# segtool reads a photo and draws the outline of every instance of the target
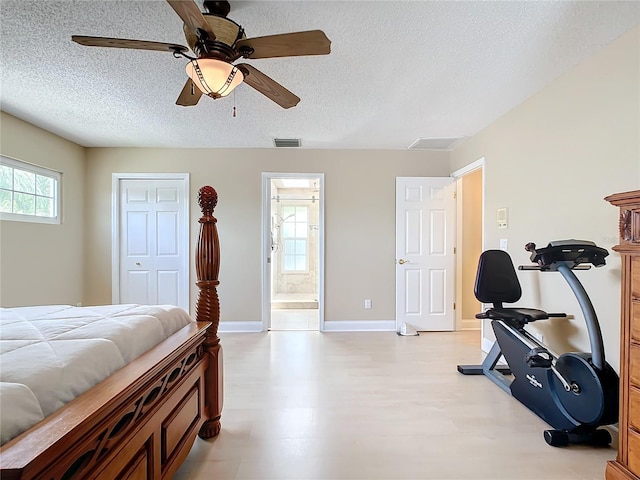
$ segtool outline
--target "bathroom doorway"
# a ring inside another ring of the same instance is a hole
[[[323,294],[322,288],[323,268],[323,226],[324,222],[323,175],[304,173],[263,173],[263,229],[264,239],[263,258],[263,330],[322,330]]]

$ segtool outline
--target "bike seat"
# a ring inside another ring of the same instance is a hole
[[[538,309],[515,307],[504,307],[502,303],[516,303],[520,298],[522,293],[520,284],[514,267],[510,257],[507,252],[500,250],[487,250],[480,255],[474,290],[476,298],[483,303],[491,303],[493,307],[475,317],[477,318],[501,319],[519,326],[535,321],[549,318],[547,312]]]
[[[529,308],[492,308],[481,314],[476,315],[476,318],[483,318],[496,319],[511,320],[525,324],[540,320],[549,319],[547,312],[541,310]]]

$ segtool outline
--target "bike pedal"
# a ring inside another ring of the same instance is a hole
[[[530,368],[550,368],[552,365],[552,356],[546,349],[542,348],[534,348],[528,352],[525,356],[525,360],[527,364]]]

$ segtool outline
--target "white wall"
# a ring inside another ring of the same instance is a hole
[[[262,172],[325,173],[325,320],[394,320],[395,313],[395,176],[447,176],[450,170],[449,153],[443,152],[351,150],[257,149],[189,149],[101,148],[87,150],[87,219],[86,291],[85,300],[90,303],[111,303],[111,177],[113,172],[189,172],[192,192],[191,235],[192,255],[198,232],[199,210],[195,201],[198,188],[211,184],[218,192],[219,202],[215,212],[221,241],[220,299],[222,321],[261,321],[261,190]],[[196,299],[195,274],[192,270],[192,306]],[[364,309],[364,298],[372,298],[373,309]]]
[[[455,149],[451,158],[453,171],[482,157],[486,160],[485,221],[485,248],[498,248],[500,238],[507,238],[510,252],[516,265],[530,263],[523,246],[530,241],[543,245],[552,240],[572,238],[590,240],[611,251],[606,267],[578,273],[599,315],[609,361],[616,369],[619,364],[620,256],[611,250],[618,237],[618,210],[602,199],[612,193],[639,189],[640,182],[640,28],[635,28],[570,71]],[[536,323],[550,345],[559,351],[588,349],[589,344],[581,313],[573,295],[558,273],[518,272],[524,292],[520,305],[565,312],[577,316],[574,320],[553,320]],[[509,228],[499,231],[496,222],[496,210],[502,207],[509,208]]]
[[[0,306],[6,307],[28,305],[57,304],[63,303],[75,305],[83,300],[84,199],[84,148],[0,111],[0,151],[3,155],[57,171],[62,173],[62,223],[57,225],[0,220]]]

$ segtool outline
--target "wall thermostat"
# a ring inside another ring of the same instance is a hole
[[[508,226],[508,209],[506,208],[499,208],[497,211],[497,220],[498,228],[502,229],[506,229]]]

